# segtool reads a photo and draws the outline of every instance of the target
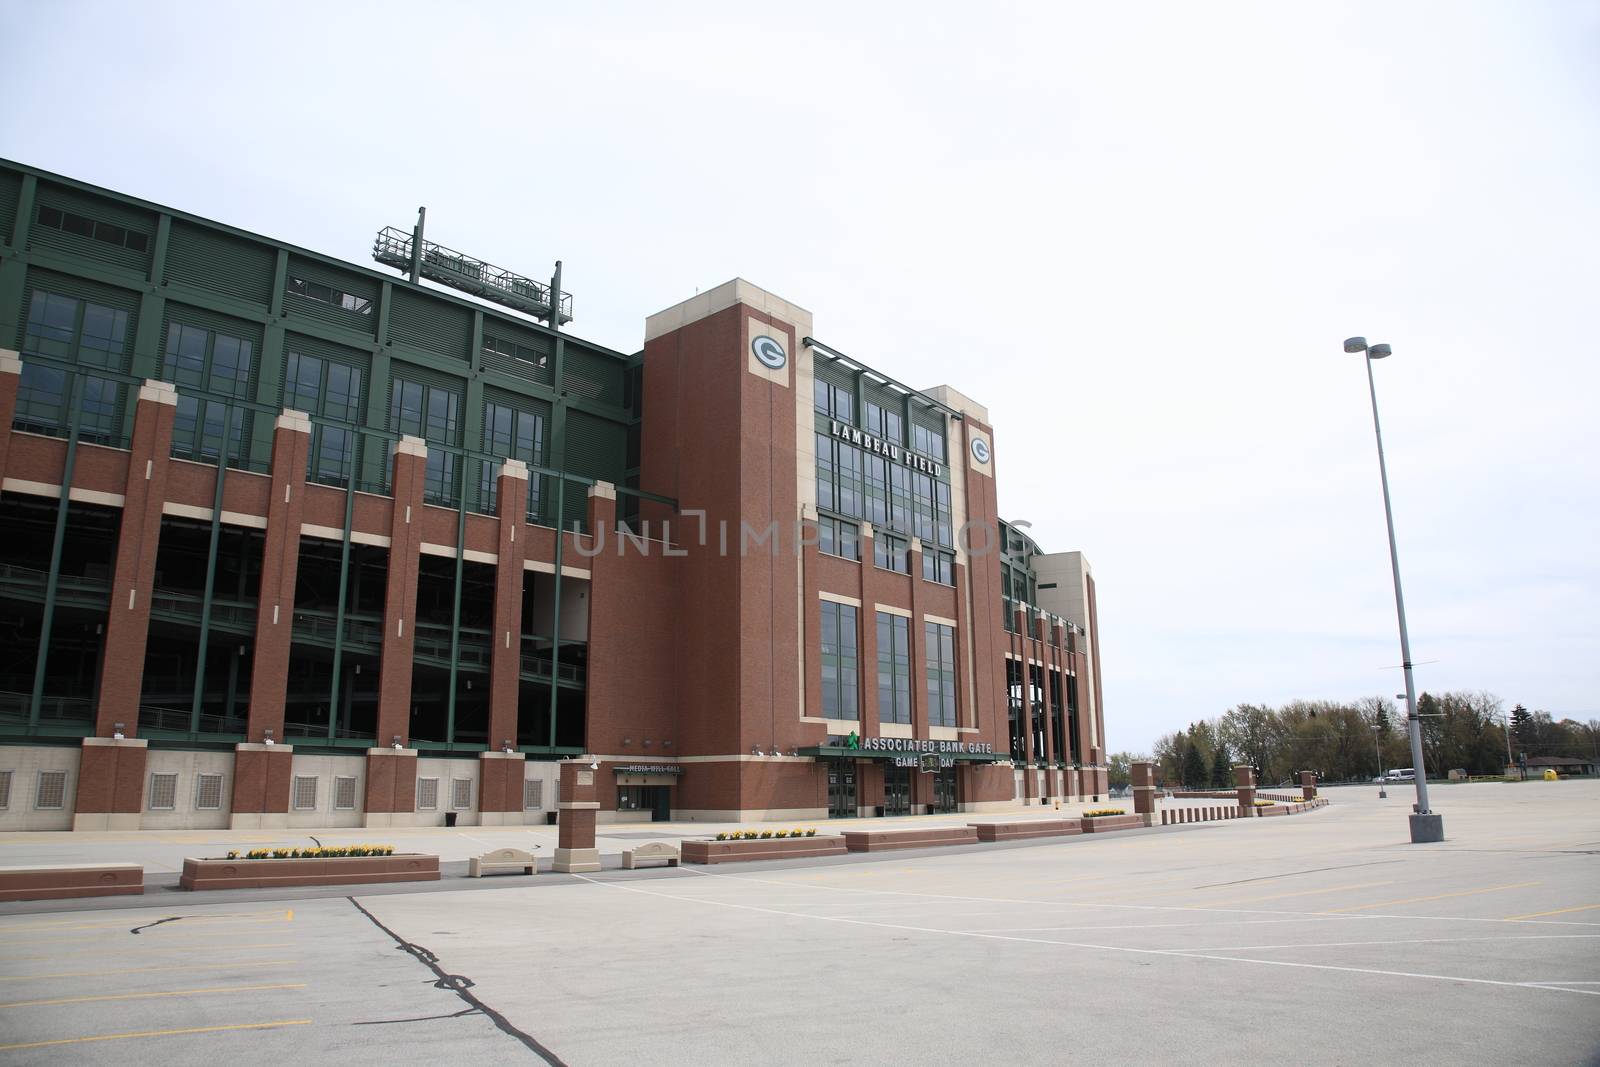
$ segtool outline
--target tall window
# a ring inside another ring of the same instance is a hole
[[[852,387],[835,385],[817,377],[815,381],[814,396],[816,410],[830,417],[846,422],[854,422],[854,392]]]
[[[903,415],[897,408],[881,405],[869,400],[864,403],[864,414],[863,429],[894,444],[903,443]]]
[[[912,448],[916,451],[942,462],[946,459],[944,431],[937,429],[933,429],[914,423],[912,427]]]
[[[423,437],[430,445],[459,446],[459,396],[451,390],[396,378],[393,383],[390,419],[390,428],[400,434]],[[447,506],[455,506],[457,489],[457,455],[435,448],[429,448],[424,483],[424,498],[427,502]]]
[[[241,407],[230,408],[227,399],[248,400],[253,366],[253,343],[232,335],[172,321],[169,326],[161,373],[164,379],[180,387],[175,419],[173,454],[214,461],[218,456],[226,436],[228,457],[241,457],[243,433],[249,414]],[[185,388],[212,394],[205,399],[181,391]]]
[[[821,604],[821,639],[822,713],[825,718],[852,720],[859,719],[857,609],[853,606],[824,600]]]
[[[287,359],[284,388],[284,406],[317,417],[352,423],[361,421],[362,371],[338,362],[291,351]],[[356,445],[354,429],[319,422],[313,426],[308,459],[308,478],[319,483],[344,486],[352,471]]]
[[[923,576],[925,580],[947,585],[954,585],[954,569],[955,561],[953,553],[935,549],[925,544],[922,557],[923,565]]]
[[[1052,668],[1049,672],[1050,706],[1052,710],[1053,726],[1052,749],[1050,757],[1055,762],[1064,762],[1066,758],[1065,749],[1067,732],[1066,725],[1067,720],[1063,697],[1062,672]]]
[[[1029,687],[1028,698],[1031,722],[1032,748],[1031,754],[1033,762],[1042,762],[1046,759],[1045,740],[1044,701],[1044,690],[1043,667],[1030,664],[1028,668]]]
[[[824,516],[818,519],[818,547],[821,552],[857,561],[860,559],[859,528],[855,521],[844,519],[836,519]]]
[[[909,620],[903,616],[880,611],[876,613],[877,635],[879,718],[881,722],[908,724],[912,721],[911,714]]]
[[[39,290],[32,291],[24,340],[24,352],[115,371],[125,370],[128,345],[128,312]],[[51,433],[66,428],[73,372],[24,360],[14,422],[21,429]],[[80,435],[90,440],[108,441],[114,436],[123,396],[122,384],[89,373],[84,375],[76,406]]]
[[[516,459],[533,466],[543,466],[544,422],[542,415],[521,411],[503,404],[489,403],[485,406],[482,450],[502,459]],[[484,512],[495,513],[497,506],[497,463],[484,460],[481,465],[480,499]],[[527,514],[538,515],[540,476],[534,474],[529,477]]]
[[[893,536],[886,533],[879,533],[874,536],[874,562],[877,567],[902,573],[909,573],[909,544],[905,539]]]
[[[933,622],[925,622],[925,658],[929,725],[934,726],[956,727],[957,706],[953,627]]]
[[[1027,763],[1027,749],[1026,736],[1027,722],[1024,709],[1023,664],[1013,659],[1006,659],[1008,717],[1011,760],[1018,763]]]

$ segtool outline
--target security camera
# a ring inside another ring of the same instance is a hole
[[[275,743],[272,737],[269,736],[264,738],[264,744],[267,746],[271,746],[275,744]]]
[[[598,761],[593,761],[590,765],[590,770],[599,770],[599,765]]]

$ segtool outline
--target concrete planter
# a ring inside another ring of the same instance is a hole
[[[142,866],[131,864],[82,864],[74,865],[0,867],[0,901],[33,900],[115,895],[138,895],[144,892]]]
[[[1142,818],[1137,815],[1126,815],[1104,816],[1090,818],[1086,817],[1081,820],[1083,832],[1088,833],[1098,833],[1138,828],[1144,825]]]
[[[186,858],[180,881],[181,888],[193,890],[263,888],[290,886],[315,886],[440,880],[439,857],[414,853],[384,856],[294,859],[214,859]]]
[[[979,842],[1005,841],[1045,837],[1078,835],[1083,832],[1082,819],[1072,819],[1023,821],[1008,823],[982,823],[968,824],[975,828]]]
[[[838,836],[817,836],[728,841],[701,839],[684,840],[681,845],[681,863],[708,864],[844,855],[846,851],[844,839]]]
[[[969,826],[887,830],[847,830],[842,833],[848,852],[868,852],[898,849],[934,847],[977,843],[979,839],[975,827]]]

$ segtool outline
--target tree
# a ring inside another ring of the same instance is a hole
[[[1524,744],[1524,739],[1527,735],[1531,717],[1525,706],[1519,703],[1511,710],[1511,743],[1513,750],[1512,758],[1516,759],[1515,750]]]
[[[1202,756],[1197,746],[1191,744],[1186,746],[1183,757],[1182,770],[1182,780],[1185,786],[1192,789],[1204,789],[1207,781],[1207,769]]]
[[[1232,759],[1226,743],[1219,740],[1213,758],[1211,776],[1211,786],[1215,789],[1227,789],[1233,787],[1234,783],[1232,771]]]
[[[1122,788],[1128,786],[1131,782],[1131,763],[1135,760],[1142,760],[1146,758],[1124,751],[1112,753],[1108,756],[1108,780],[1111,788]]]

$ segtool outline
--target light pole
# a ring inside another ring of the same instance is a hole
[[[1351,337],[1344,342],[1345,353],[1364,353],[1370,392],[1385,511],[1401,646],[1410,743],[1415,774],[1417,801],[1409,818],[1412,843],[1429,843],[1443,840],[1442,817],[1429,808],[1419,717],[1417,713],[1413,674],[1391,505],[1377,404],[1372,362],[1392,355],[1389,344],[1368,345],[1364,337]]]
[[[1379,793],[1379,799],[1385,799],[1387,795],[1383,778],[1382,756],[1381,751],[1382,727],[1378,725],[1374,725],[1375,746],[1377,757]]]

